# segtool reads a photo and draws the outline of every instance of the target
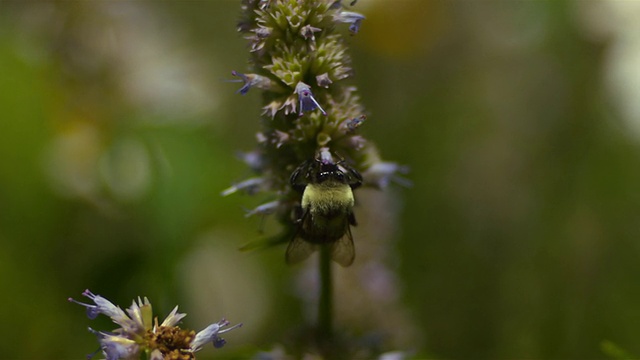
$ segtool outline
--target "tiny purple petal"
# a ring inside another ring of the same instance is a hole
[[[300,33],[304,38],[308,40],[309,39],[315,40],[315,33],[321,31],[321,29],[319,28],[314,27],[309,24],[301,28]]]
[[[87,307],[86,311],[87,315],[88,318],[92,320],[96,319],[97,317],[100,313],[97,307]]]
[[[267,77],[255,74],[244,74],[236,71],[232,71],[231,74],[234,76],[240,77],[240,79],[228,80],[230,82],[244,82],[243,86],[235,92],[244,95],[253,87],[265,90],[272,89],[274,85],[271,79]]]
[[[262,10],[264,10],[269,7],[270,3],[271,0],[260,0],[259,3],[259,8]]]
[[[328,148],[324,147],[319,149],[317,158],[318,158],[321,163],[321,164],[325,165],[330,164],[334,164],[333,156],[331,154]]]
[[[392,162],[378,162],[373,165],[368,169],[367,169],[363,175],[367,182],[380,188],[386,188],[392,180],[403,186],[409,187],[412,185],[411,181],[398,175],[399,174],[404,174],[408,173],[409,169],[407,166],[403,166]]]
[[[213,346],[216,348],[221,348],[226,344],[226,340],[222,338],[216,338],[213,342]]]
[[[101,351],[100,347],[99,349],[95,351],[92,353],[86,355],[86,359],[89,360],[91,359],[97,354]]]
[[[252,84],[251,83],[250,79],[244,74],[237,72],[235,70],[230,73],[234,76],[240,77],[242,82],[244,83],[242,87],[238,90],[237,89],[236,93],[240,93],[241,95],[245,95],[249,90]]]
[[[115,343],[111,342],[103,345],[102,350],[106,357],[106,360],[116,360],[125,358],[131,355],[128,350],[125,346]]]
[[[257,192],[265,183],[265,179],[261,177],[255,177],[243,181],[229,188],[224,190],[221,194],[223,196],[227,196],[234,193],[239,191],[243,191],[249,194],[253,194]]]
[[[258,143],[265,143],[268,139],[268,138],[264,133],[260,132],[259,132],[257,133],[256,134],[256,139]]]
[[[276,210],[280,205],[280,201],[276,200],[276,201],[269,202],[261,205],[249,211],[248,210],[244,217],[250,217],[250,216],[258,214],[263,215],[268,215],[274,213]]]
[[[107,360],[114,360],[123,359],[138,358],[140,349],[138,345],[133,340],[126,338],[114,333],[108,333],[95,330],[89,327],[88,330],[97,336],[101,349]]]
[[[332,81],[329,76],[328,73],[323,73],[323,74],[316,76],[316,81],[319,87],[328,88],[331,83],[332,85]]]
[[[253,151],[249,152],[245,152],[236,154],[241,160],[253,170],[257,172],[263,168],[265,162],[261,153],[257,151]]]
[[[259,27],[256,29],[254,31],[257,37],[262,39],[266,38],[270,36],[272,32],[272,28],[259,26],[261,27]]]
[[[346,125],[348,130],[351,132],[355,131],[358,127],[362,125],[366,119],[366,115],[361,115],[359,117],[347,120]]]
[[[350,32],[355,35],[356,34],[357,34],[360,28],[362,21],[363,20],[359,19],[355,21],[354,21],[349,27]]]
[[[69,299],[68,297],[68,301],[86,307],[86,309],[87,317],[92,320],[96,318],[100,313],[97,307],[97,306],[84,303],[76,300],[70,297]]]

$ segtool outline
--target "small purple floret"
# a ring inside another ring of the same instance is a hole
[[[101,313],[96,305],[92,305],[81,302],[70,297],[69,296],[68,301],[86,307],[86,312],[89,319],[93,320]],[[87,290],[81,294],[85,296],[90,297],[88,294],[94,295]]]
[[[223,338],[217,337],[219,338],[215,338],[213,342],[213,346],[216,348],[221,348],[226,344],[226,340]]]
[[[341,11],[336,17],[337,21],[344,23],[350,24],[349,27],[350,32],[354,35],[358,33],[362,22],[366,18],[362,14],[354,12],[348,11]]]
[[[251,82],[248,77],[244,74],[235,71],[235,70],[230,73],[234,76],[240,77],[242,79],[240,80],[234,80],[237,81],[242,81],[244,84],[240,89],[236,91],[236,93],[240,93],[242,95],[246,95],[249,90],[251,86]]]
[[[299,116],[302,116],[304,112],[308,111],[312,111],[317,108],[326,116],[327,114],[314,97],[311,91],[310,86],[300,81],[297,86],[295,91],[298,95],[299,99]]]

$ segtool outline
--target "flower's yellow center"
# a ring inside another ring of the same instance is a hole
[[[173,327],[159,326],[155,332],[150,331],[147,333],[148,339],[149,349],[152,350],[158,349],[164,356],[164,360],[189,360],[196,359],[190,348],[191,343],[195,337],[195,331],[191,330],[182,329],[178,327]]]

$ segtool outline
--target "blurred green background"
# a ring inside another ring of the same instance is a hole
[[[385,205],[355,211],[363,220],[354,234],[358,255],[355,266],[337,274],[370,290],[362,292],[336,289],[337,307],[365,299],[374,310],[336,319],[341,329],[361,334],[378,331],[391,339],[384,350],[413,350],[417,357],[458,358],[603,358],[602,344],[605,340],[640,357],[640,222],[640,35],[640,3],[633,1],[404,1],[362,0],[353,8],[367,16],[357,37],[344,34],[353,56],[354,78],[370,116],[361,132],[378,145],[384,158],[411,166],[412,188],[393,187],[383,194],[364,190],[355,194],[362,203]],[[179,303],[187,326],[198,330],[222,317],[246,326],[227,335],[226,348],[202,352],[202,358],[244,357],[283,342],[313,309],[312,300],[302,295],[314,269],[284,265],[284,248],[248,253],[238,253],[237,247],[278,230],[268,219],[244,218],[244,210],[265,200],[237,195],[221,198],[220,191],[251,174],[236,153],[254,149],[260,103],[258,92],[236,96],[237,84],[226,83],[231,70],[247,71],[247,42],[235,30],[240,1],[212,0],[207,1],[0,1],[0,286],[0,357],[20,359],[80,359],[98,346],[86,328],[111,329],[108,319],[89,321],[80,307],[66,302],[88,288],[126,308],[136,296],[148,296],[161,318]],[[367,253],[368,242],[378,231],[372,223],[384,225],[378,250]]]

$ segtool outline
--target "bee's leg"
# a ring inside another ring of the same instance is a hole
[[[298,205],[299,206],[295,206],[294,210],[294,214],[295,218],[294,222],[297,224],[301,223],[304,215],[302,207]]]
[[[353,226],[357,226],[357,222],[355,216],[353,212],[349,212],[348,216],[349,224]]]
[[[347,175],[348,182],[351,188],[355,189],[361,186],[363,182],[363,178],[359,172],[352,168],[348,168],[348,177]]]
[[[308,176],[310,166],[308,161],[306,161],[296,168],[290,177],[290,184],[293,189],[301,193],[303,192],[307,184],[308,180]]]

